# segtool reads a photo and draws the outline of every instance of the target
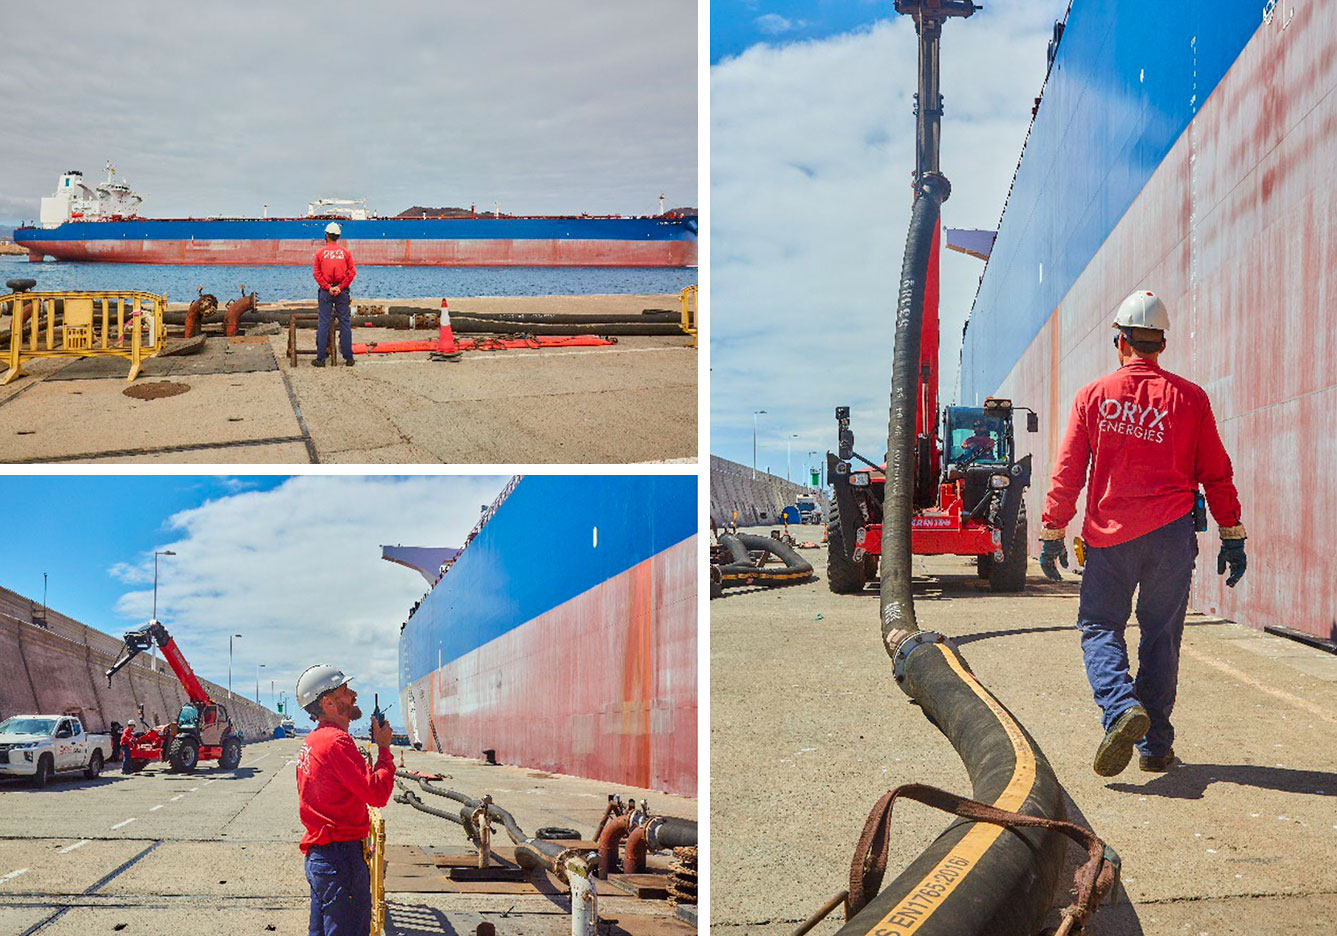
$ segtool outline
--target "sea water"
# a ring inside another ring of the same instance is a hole
[[[354,298],[410,298],[501,296],[674,294],[697,282],[697,268],[485,267],[361,266],[351,291]],[[257,292],[262,301],[314,299],[318,290],[308,266],[174,265],[65,262],[30,263],[25,256],[0,256],[0,282],[18,278],[36,279],[36,290],[136,290],[167,295],[169,302],[192,302],[201,287],[225,303],[240,295],[243,283],[247,292]]]

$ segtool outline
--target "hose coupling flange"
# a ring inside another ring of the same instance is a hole
[[[923,195],[934,198],[936,202],[940,205],[950,198],[951,186],[946,176],[940,172],[931,171],[923,173],[919,180],[920,191]]]
[[[919,631],[902,641],[897,648],[893,658],[893,674],[897,684],[902,684],[906,676],[905,669],[909,656],[921,646],[941,643],[945,643],[946,639],[942,634],[928,631]]]

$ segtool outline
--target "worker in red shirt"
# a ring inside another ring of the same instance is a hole
[[[1161,369],[1156,360],[1165,347],[1170,318],[1163,302],[1151,292],[1139,289],[1120,303],[1114,322],[1120,369],[1080,389],[1059,451],[1043,516],[1041,568],[1050,579],[1061,580],[1055,560],[1068,567],[1064,533],[1084,484],[1088,490],[1082,535],[1087,547],[1078,614],[1086,672],[1106,731],[1092,765],[1099,776],[1115,776],[1127,766],[1136,745],[1141,769],[1161,773],[1174,765],[1172,713],[1176,695],[1179,654],[1191,580],[1198,549],[1194,518],[1195,499],[1200,485],[1222,537],[1217,570],[1233,588],[1246,571],[1245,531],[1229,458],[1222,444],[1206,392],[1191,381]],[[1136,680],[1130,676],[1125,634],[1135,589],[1140,637]]]
[[[324,367],[332,315],[338,318],[340,351],[347,366],[354,366],[352,342],[350,296],[349,289],[356,275],[356,268],[353,256],[347,247],[340,243],[341,227],[337,222],[330,222],[325,229],[326,243],[316,252],[313,262],[313,275],[319,287],[318,298],[318,319],[316,355],[313,366]]]
[[[122,755],[122,772],[127,773],[132,772],[132,750],[136,721],[131,719],[124,728],[120,737],[120,744]]]
[[[306,831],[300,843],[311,893],[309,936],[367,936],[371,926],[371,898],[369,870],[363,857],[362,843],[369,831],[368,806],[382,807],[389,801],[394,783],[394,761],[389,747],[392,735],[388,721],[372,719],[371,734],[380,751],[375,766],[370,768],[348,731],[349,725],[362,717],[355,692],[347,685],[351,678],[333,666],[319,665],[308,668],[297,680],[297,701],[319,725],[307,737],[298,756],[296,770],[300,819]]]

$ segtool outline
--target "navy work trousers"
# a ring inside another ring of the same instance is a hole
[[[305,869],[311,892],[309,936],[369,936],[371,925],[371,899],[369,870],[363,856],[362,841],[350,841],[311,846],[306,857]]]
[[[338,319],[340,351],[346,361],[353,361],[350,297],[348,290],[341,291],[336,297],[325,289],[319,289],[318,299],[317,360],[324,361],[328,344],[332,316]]]
[[[1081,586],[1078,619],[1086,672],[1107,733],[1121,714],[1139,702],[1148,712],[1151,727],[1138,749],[1142,755],[1163,756],[1171,751],[1175,733],[1170,718],[1175,703],[1180,649],[1191,580],[1198,549],[1192,513],[1128,542],[1105,548],[1088,547]],[[1137,679],[1130,677],[1125,629],[1133,608],[1133,591],[1137,590],[1136,614],[1140,630]]]

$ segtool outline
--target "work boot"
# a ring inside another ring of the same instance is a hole
[[[1158,756],[1139,755],[1139,766],[1142,771],[1162,773],[1181,763],[1174,753],[1172,748],[1167,754]]]
[[[1116,776],[1125,769],[1131,758],[1135,744],[1145,736],[1150,726],[1148,715],[1142,705],[1135,705],[1119,716],[1105,736],[1097,750],[1093,766],[1095,773],[1103,777]]]
[[[318,367],[324,367],[326,362],[322,359],[318,358],[312,361],[313,366]]]
[[[355,363],[354,359],[349,358],[344,361],[345,366],[352,367]]]

